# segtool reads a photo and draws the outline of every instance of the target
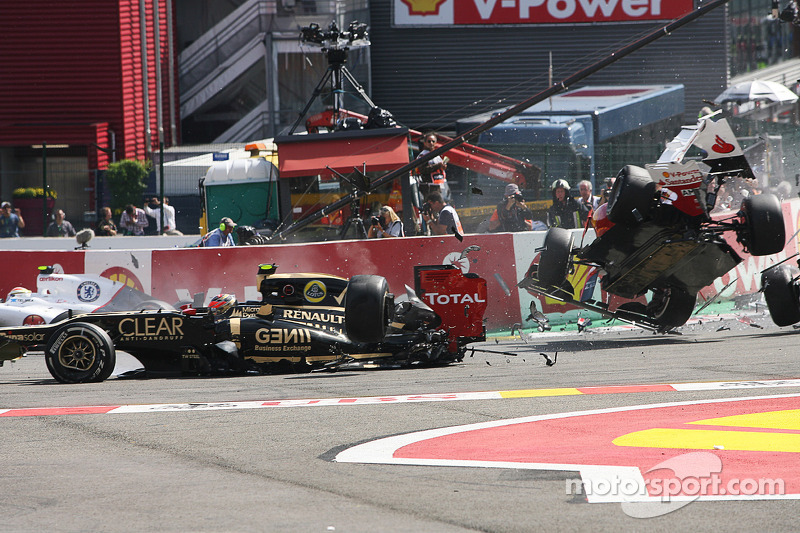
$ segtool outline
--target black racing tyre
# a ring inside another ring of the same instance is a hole
[[[550,228],[545,236],[544,243],[544,248],[541,252],[539,259],[537,270],[537,278],[542,285],[560,287],[564,282],[569,272],[571,261],[571,255],[574,241],[572,233],[568,230],[563,228]]]
[[[769,255],[780,252],[784,248],[786,236],[782,209],[779,199],[773,194],[761,194],[745,198],[741,207],[741,213],[744,219],[744,234],[737,235],[738,239],[744,244],[750,254],[756,256]]]
[[[690,293],[684,289],[674,287],[669,289],[663,289],[655,291],[652,302],[648,307],[648,311],[656,323],[665,331],[683,325],[687,322],[695,308],[697,295]]]
[[[614,223],[636,224],[649,216],[656,193],[656,186],[646,169],[631,165],[627,165],[621,169],[616,178],[609,196],[607,212],[608,219]]]
[[[355,342],[366,343],[380,342],[385,338],[389,321],[392,317],[393,301],[389,294],[388,283],[384,277],[373,275],[357,275],[350,278],[345,297],[345,330],[348,337]]]
[[[73,322],[65,325],[58,329],[50,336],[45,349],[46,365],[52,376],[61,383],[80,383],[99,382],[108,378],[114,370],[116,361],[114,345],[109,336],[102,328],[93,324],[81,322]]]
[[[797,291],[793,283],[793,279],[790,268],[785,264],[765,271],[762,275],[761,282],[766,302],[772,319],[775,324],[782,327],[800,322],[800,304]]]

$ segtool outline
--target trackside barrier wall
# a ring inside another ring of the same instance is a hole
[[[582,310],[519,290],[516,285],[538,254],[535,250],[543,245],[545,232],[466,235],[461,243],[454,237],[422,237],[222,248],[139,248],[92,250],[0,250],[3,275],[0,279],[0,295],[5,296],[13,287],[20,286],[35,290],[37,267],[41,265],[60,265],[64,272],[72,274],[91,273],[122,281],[169,303],[191,300],[195,293],[204,292],[206,301],[218,293],[234,293],[239,300],[260,300],[256,285],[257,264],[276,262],[281,273],[313,272],[334,274],[347,278],[357,274],[377,274],[386,277],[392,292],[403,295],[405,284],[413,288],[413,266],[427,264],[454,264],[464,271],[477,274],[487,280],[488,294],[486,325],[489,331],[509,330],[516,323],[530,328],[534,323],[526,320],[532,302],[556,324],[574,320]],[[736,280],[722,295],[724,299],[759,291],[761,271],[798,251],[798,237],[795,233],[800,225],[800,199],[783,203],[787,238],[793,236],[782,253],[764,257],[745,256],[744,262],[702,291],[699,303],[720,291],[731,281]],[[599,290],[599,282],[592,288],[593,278],[585,268],[579,266],[572,275],[577,297],[589,296],[598,301],[608,301],[608,295]],[[468,303],[478,296],[467,294],[427,294],[423,300],[431,300]],[[574,230],[576,244],[593,239],[593,231]],[[481,248],[461,258],[462,250],[475,244]],[[742,249],[731,233],[728,240],[739,253]],[[146,237],[137,237],[137,243],[145,244]],[[157,236],[150,246],[158,246]]]

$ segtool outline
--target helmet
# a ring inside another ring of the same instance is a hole
[[[226,313],[238,303],[234,295],[228,294],[221,294],[214,297],[209,304],[209,309],[215,316],[220,317]]]
[[[15,297],[28,297],[32,295],[32,291],[23,287],[15,287],[7,294],[7,300]]]
[[[564,179],[556,179],[551,185],[551,191],[555,191],[558,188],[563,188],[567,191],[571,190],[570,189],[570,186],[568,182]]]

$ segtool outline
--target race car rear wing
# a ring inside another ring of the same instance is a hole
[[[701,118],[696,125],[683,127],[680,133],[668,144],[656,163],[679,163],[683,161],[690,148],[694,146],[703,151],[703,162],[711,168],[709,175],[739,175],[744,178],[755,179],[755,175],[746,159],[743,151],[726,119],[722,118],[715,121],[712,115]]]

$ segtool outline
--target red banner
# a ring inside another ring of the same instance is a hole
[[[625,22],[671,20],[686,14],[694,9],[694,0],[484,0],[395,0],[395,25],[438,25],[535,24],[617,23]]]

